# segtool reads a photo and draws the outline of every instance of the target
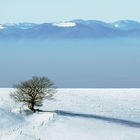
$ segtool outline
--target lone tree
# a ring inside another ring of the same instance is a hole
[[[10,94],[11,98],[12,98],[17,102],[21,102],[28,106],[28,108],[34,112],[36,111],[35,107],[39,107],[43,105],[44,98],[45,99],[51,99],[54,93],[55,93],[55,89],[54,84],[51,80],[46,77],[32,77],[32,79],[27,81],[21,82],[21,83],[14,86],[15,90]]]

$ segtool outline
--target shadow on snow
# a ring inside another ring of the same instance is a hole
[[[140,123],[138,122],[127,120],[115,118],[103,116],[91,114],[87,114],[79,113],[72,112],[61,110],[56,110],[52,111],[48,111],[49,112],[53,112],[60,116],[76,117],[87,118],[92,119],[96,119],[105,121],[118,124],[125,125],[131,127],[140,128]],[[47,112],[47,111],[43,111],[39,110],[42,112]]]

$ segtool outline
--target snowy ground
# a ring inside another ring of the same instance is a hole
[[[31,114],[28,112],[19,111],[19,107],[9,98],[9,94],[12,89],[0,89],[0,140],[40,140],[89,140],[140,140],[140,89],[59,89],[55,95],[53,101],[45,101],[42,109],[50,111],[50,112],[39,113]]]

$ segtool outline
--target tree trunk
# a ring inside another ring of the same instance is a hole
[[[28,105],[28,107],[31,111],[35,112],[34,105],[34,103],[32,103]]]

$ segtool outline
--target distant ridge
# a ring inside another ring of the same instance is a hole
[[[27,39],[34,38],[42,39],[53,38],[103,38],[122,37],[140,37],[140,23],[136,21],[132,20],[122,20],[111,23],[104,22],[97,20],[85,20],[77,19],[79,20],[65,21],[64,22],[48,23],[37,24],[35,23],[16,23],[0,24],[0,39],[6,39],[13,38],[11,39],[25,38],[29,38]]]

